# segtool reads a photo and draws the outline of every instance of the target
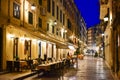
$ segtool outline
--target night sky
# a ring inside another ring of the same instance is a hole
[[[81,14],[81,15],[84,19],[87,26],[87,28],[92,27],[100,23],[99,17],[100,11],[99,12],[100,9],[99,4],[100,6],[99,1],[100,0],[74,0],[76,4],[76,5],[78,8]]]

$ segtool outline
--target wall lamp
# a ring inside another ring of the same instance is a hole
[[[110,15],[106,14],[104,18],[104,21],[107,22],[108,20],[108,16]]]
[[[55,19],[54,24],[55,25],[57,25],[57,21]]]
[[[36,7],[35,4],[32,4],[31,6],[31,10],[35,10]]]

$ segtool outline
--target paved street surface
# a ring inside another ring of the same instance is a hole
[[[35,75],[25,79],[23,80],[114,80],[109,69],[107,67],[104,62],[101,58],[95,58],[90,56],[88,57],[84,57],[84,60],[78,60],[78,69],[74,68],[77,66],[75,64],[74,67],[69,68],[62,70],[53,71],[38,77],[38,75]]]

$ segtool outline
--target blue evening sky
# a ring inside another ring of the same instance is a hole
[[[78,8],[81,14],[81,15],[84,19],[87,26],[87,28],[94,26],[100,23],[99,17],[100,11],[99,12],[100,9],[99,4],[99,0],[74,0],[76,4],[76,5]]]

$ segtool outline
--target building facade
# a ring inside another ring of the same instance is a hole
[[[105,59],[107,63],[111,69],[115,76],[116,80],[118,79],[119,80],[120,78],[120,53],[119,49],[120,51],[120,45],[119,47],[120,42],[119,41],[120,37],[119,33],[120,35],[119,28],[120,30],[119,25],[120,19],[119,15],[120,7],[119,9],[120,3],[120,1],[119,0],[113,1],[115,0],[100,0],[101,5],[100,8],[101,8],[100,11],[101,12],[100,17],[103,21],[103,18],[105,22],[104,23],[105,30],[104,35],[105,33],[104,40],[105,38],[104,44],[105,42],[104,46],[105,52]]]
[[[68,52],[72,54],[73,54],[76,48],[78,48],[78,44],[80,40],[80,36],[81,30],[79,26],[81,25],[80,20],[84,21],[81,17],[78,10],[75,5],[73,0],[0,0],[0,34],[1,38],[0,40],[1,44],[0,57],[0,70],[6,69],[6,61],[12,61],[16,59],[16,57],[20,59],[18,60],[24,60],[40,58],[44,59],[44,55],[46,54],[48,59],[49,58],[56,58],[54,59],[59,60],[61,59],[66,58]],[[81,27],[86,31],[86,25],[85,25]],[[72,46],[75,48],[73,49],[69,49],[68,46]],[[84,37],[82,41],[85,42],[85,38]]]

